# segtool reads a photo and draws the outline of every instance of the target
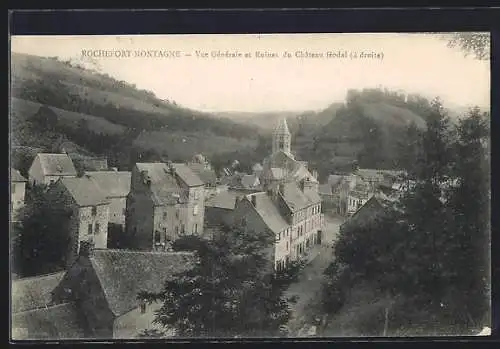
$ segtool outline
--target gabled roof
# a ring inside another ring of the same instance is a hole
[[[152,198],[156,205],[164,205],[173,204],[186,199],[185,194],[175,177],[165,163],[136,163],[136,167],[140,173],[145,172],[151,182],[151,188]]]
[[[286,118],[281,118],[277,126],[274,130],[274,134],[286,134],[290,135],[290,132],[287,123]]]
[[[56,273],[12,280],[11,297],[11,309],[12,313],[17,313],[40,308],[44,308],[51,303],[51,293],[63,278],[65,271]]]
[[[252,194],[246,196],[247,200],[251,203],[251,198],[254,194],[256,199],[256,204],[254,208],[259,215],[270,230],[275,233],[281,232],[289,226],[283,217],[270,196],[264,192],[260,192]]]
[[[185,164],[180,163],[171,164],[174,166],[174,167],[178,176],[184,181],[187,186],[192,187],[199,186],[203,186],[204,182]]]
[[[13,182],[27,182],[27,179],[22,176],[18,170],[11,168],[10,169],[10,181]]]
[[[175,274],[188,270],[194,266],[195,258],[194,254],[189,252],[145,252],[121,250],[101,249],[103,250],[94,250],[89,259],[97,275],[110,309],[115,316],[121,316],[139,305],[137,298],[138,293],[142,291],[149,292],[159,292],[163,289],[165,281],[175,278]]]
[[[74,303],[65,303],[54,305],[49,307],[18,313],[12,314],[12,334],[14,340],[42,340],[40,339],[55,340],[85,339],[84,326],[80,321],[80,315]]]
[[[295,182],[288,182],[284,184],[284,190],[281,194],[283,198],[292,211],[299,210],[308,206],[313,203],[304,193]]]
[[[44,175],[72,175],[76,176],[77,174],[76,170],[72,161],[70,157],[66,154],[39,153],[37,156],[39,158],[42,169]]]
[[[223,191],[208,199],[205,204],[205,207],[209,207],[226,209],[233,210],[235,207],[236,197],[245,195],[241,193],[236,191],[230,190],[226,190],[228,191]]]
[[[107,198],[126,197],[130,191],[131,181],[131,172],[127,171],[88,171],[84,174],[91,177],[90,178],[93,182],[98,185],[100,189],[104,192]]]
[[[67,177],[59,179],[60,185],[64,186],[75,201],[78,206],[83,207],[101,205],[106,204],[110,204],[106,197],[106,195],[96,183],[87,176],[84,176],[80,178],[71,178]]]

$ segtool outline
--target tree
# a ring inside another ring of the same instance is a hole
[[[27,191],[26,205],[21,209],[20,216],[20,224],[16,227],[12,233],[13,245],[13,264],[15,269],[23,276],[30,276],[48,273],[62,270],[65,266],[66,253],[68,248],[69,241],[68,226],[70,213],[66,208],[47,204],[47,196],[45,186],[36,186]]]
[[[257,234],[238,227],[225,229],[211,241],[193,236],[188,244],[173,244],[178,247],[184,245],[189,250],[195,250],[198,261],[194,268],[180,274],[172,281],[166,281],[164,290],[159,293],[143,293],[138,296],[144,299],[162,302],[162,306],[156,315],[155,322],[167,328],[175,328],[177,336],[184,337],[198,336],[203,337],[219,337],[280,335],[283,325],[288,321],[289,315],[288,306],[283,297],[281,288],[273,287],[273,273],[269,268],[269,258],[265,251],[270,247],[274,238],[266,234]]]
[[[455,142],[455,158],[452,177],[455,185],[451,187],[449,192],[450,212],[453,236],[455,243],[447,245],[446,258],[449,282],[454,286],[454,291],[446,302],[457,322],[461,322],[465,326],[476,324],[481,326],[489,322],[488,318],[490,303],[489,287],[491,282],[489,273],[490,257],[490,222],[489,165],[484,144],[489,140],[488,114],[482,114],[478,108],[473,108],[467,118],[460,120],[457,130],[458,138]]]
[[[464,32],[462,33],[454,33],[451,38],[447,37],[448,41],[448,47],[458,47],[463,51],[465,56],[472,54],[477,59],[482,60],[486,60],[490,59],[490,33],[470,33]]]

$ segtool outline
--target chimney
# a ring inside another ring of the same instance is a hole
[[[251,201],[253,206],[256,207],[256,195],[251,195]]]

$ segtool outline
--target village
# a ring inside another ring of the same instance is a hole
[[[283,118],[273,132],[272,153],[253,166],[253,173],[240,173],[231,166],[218,175],[203,154],[197,154],[187,163],[158,162],[152,163],[136,163],[131,172],[108,168],[105,159],[94,159],[92,169],[78,175],[71,153],[38,153],[29,170],[29,178],[24,178],[17,169],[10,168],[12,223],[16,222],[28,191],[43,186],[48,198],[45,204],[55,211],[62,210],[69,215],[69,246],[66,252],[66,269],[60,272],[23,278],[13,274],[11,307],[13,338],[30,339],[134,338],[140,331],[154,327],[153,318],[158,305],[148,305],[136,298],[139,291],[160,291],[165,279],[186,268],[194,261],[191,253],[172,251],[172,243],[180,237],[191,235],[211,239],[221,225],[240,224],[251,231],[267,231],[275,235],[275,242],[270,258],[276,272],[286,270],[293,261],[302,261],[304,266],[285,294],[292,299],[292,317],[288,325],[290,337],[316,335],[322,320],[310,312],[319,297],[322,273],[333,257],[332,247],[339,230],[347,225],[360,224],[381,212],[408,185],[400,172],[356,168],[350,173],[332,173],[325,183],[319,183],[317,171],[308,167],[308,162],[295,159],[287,120]]]

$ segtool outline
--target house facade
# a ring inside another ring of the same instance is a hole
[[[10,168],[10,192],[11,214],[11,221],[17,221],[18,215],[19,210],[24,206],[25,200],[26,187],[27,179],[22,176],[18,170]]]
[[[78,259],[68,271],[60,283],[51,294],[55,303],[73,302],[77,305],[78,311],[86,324],[85,331],[87,337],[98,339],[136,339],[143,330],[159,328],[153,322],[156,310],[160,307],[159,303],[148,304],[137,297],[140,292],[159,292],[163,289],[165,281],[173,278],[175,274],[191,268],[194,262],[193,254],[186,252],[146,252],[108,249],[102,250],[89,248],[83,250]]]
[[[77,172],[71,158],[65,153],[61,154],[39,153],[36,156],[29,170],[29,181],[31,185],[41,185],[39,184],[49,185],[56,182],[60,178],[73,178],[77,176]]]
[[[109,215],[109,202],[106,198],[106,196],[94,182],[89,177],[85,176],[81,178],[62,178],[55,183],[48,191],[48,203],[55,212],[64,212],[68,218],[67,226],[63,226],[60,228],[68,230],[70,241],[67,253],[67,264],[68,268],[72,264],[79,253],[82,243],[87,242],[91,243],[97,248],[107,248],[107,243]]]
[[[147,251],[166,250],[171,242],[180,236],[188,234],[203,234],[205,185],[197,175],[185,164],[147,163],[137,163],[132,170],[130,192],[127,197],[126,212],[126,231],[133,247],[139,250]]]
[[[289,181],[267,191],[249,194],[237,200],[235,208],[231,216],[231,223],[240,225],[253,232],[269,232],[275,235],[275,243],[270,255],[273,260],[275,270],[282,270],[292,261],[301,259],[312,246],[322,243],[323,216],[321,212],[321,199],[317,193],[308,191],[293,181]]]
[[[131,179],[131,171],[89,171],[84,174],[89,177],[101,190],[105,194],[106,198],[109,202],[109,223],[125,227],[126,199],[130,191]]]

